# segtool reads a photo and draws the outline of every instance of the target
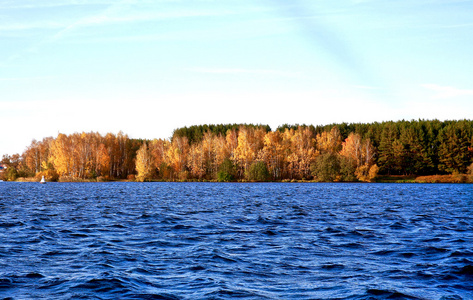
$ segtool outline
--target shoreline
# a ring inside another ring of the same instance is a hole
[[[263,181],[270,183],[448,183],[469,184],[473,183],[473,175],[461,174],[454,174],[450,175],[428,175],[424,176],[406,175],[386,175],[380,176],[371,182],[339,182],[341,181],[326,182],[314,180],[292,180],[270,181]],[[67,177],[69,178],[61,178],[56,181],[46,181],[49,182],[86,183],[123,182],[138,182],[140,181],[126,179],[118,180],[106,180],[102,178],[98,180],[96,179],[84,179]],[[178,180],[171,180],[167,181],[161,180],[150,180],[149,182],[197,182],[208,183],[213,182],[217,183],[220,181],[212,180],[186,180],[182,181]],[[21,177],[16,180],[11,182],[39,182],[39,179],[33,177],[28,178]],[[227,183],[250,183],[257,182],[259,181],[230,181]]]

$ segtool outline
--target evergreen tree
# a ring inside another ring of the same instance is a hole
[[[451,173],[465,173],[471,162],[471,153],[468,148],[471,147],[472,131],[471,122],[463,121],[459,122],[451,122],[439,132],[439,140],[440,144],[439,149],[439,170]]]

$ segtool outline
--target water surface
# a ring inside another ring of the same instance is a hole
[[[227,183],[50,183],[46,184],[1,182],[0,187],[0,298],[23,299],[334,299],[473,299],[473,185],[425,184],[316,184],[261,183],[249,184]]]

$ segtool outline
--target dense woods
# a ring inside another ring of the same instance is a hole
[[[45,177],[49,180],[99,179],[108,180],[123,179],[184,181],[182,180],[257,181],[315,180],[320,181],[372,181],[379,175],[402,175],[465,174],[473,171],[473,121],[467,120],[451,121],[419,120],[375,123],[333,124],[323,126],[283,125],[272,131],[268,125],[237,124],[192,126],[176,129],[170,139],[139,140],[130,138],[123,133],[102,135],[94,132],[86,133],[60,134],[55,138],[46,138],[41,141],[33,141],[22,155],[4,155],[2,163],[8,166],[2,175],[7,180],[13,180],[19,177]]]

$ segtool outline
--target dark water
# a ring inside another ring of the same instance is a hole
[[[25,299],[376,299],[473,299],[473,185],[357,184],[301,184],[123,183],[52,183],[46,184],[1,182],[0,187],[0,298]]]

